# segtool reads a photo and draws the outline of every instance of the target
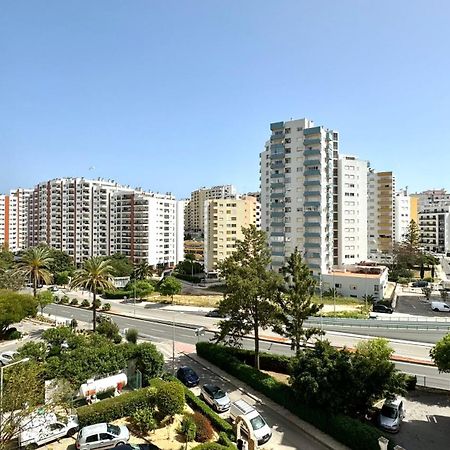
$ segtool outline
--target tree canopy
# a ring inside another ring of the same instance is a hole
[[[151,283],[147,281],[142,279],[143,280],[135,280],[127,284],[126,288],[127,292],[128,290],[134,297],[135,293],[137,298],[142,299],[154,292],[154,288],[152,284]]]
[[[171,276],[170,276],[163,279],[158,288],[159,291],[161,295],[166,296],[170,296],[173,304],[173,300],[175,294],[176,295],[180,293],[182,289],[182,285],[180,281],[179,281],[175,278]]]
[[[448,334],[437,342],[433,348],[431,349],[430,354],[434,362],[438,368],[440,372],[450,372],[450,334]]]
[[[115,253],[117,254],[111,255],[113,256],[102,258],[108,261],[108,265],[112,268],[111,275],[115,277],[127,277],[132,275],[134,268],[132,263],[128,257],[120,253]]]
[[[277,309],[274,301],[282,281],[281,276],[268,269],[270,262],[270,251],[267,244],[266,234],[252,225],[242,229],[244,239],[235,241],[235,251],[219,265],[220,272],[225,281],[226,288],[224,296],[219,305],[219,309],[229,317],[219,323],[220,331],[218,335],[218,340],[224,340],[234,345],[240,345],[242,337],[250,332],[254,332],[255,358],[255,366],[259,369],[259,330],[273,326],[277,320]]]
[[[4,334],[10,325],[21,322],[24,319],[28,317],[35,317],[37,310],[37,302],[31,295],[19,293],[15,291],[0,290],[0,334]]]

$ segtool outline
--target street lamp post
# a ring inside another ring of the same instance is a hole
[[[25,358],[18,361],[10,363],[11,364],[2,365],[0,368],[0,434],[4,433],[3,432],[3,387],[4,377],[3,373],[4,369],[18,364],[21,363],[28,362],[30,358]]]

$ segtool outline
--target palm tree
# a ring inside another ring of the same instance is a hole
[[[84,262],[83,267],[76,272],[70,286],[73,288],[85,288],[93,293],[93,302],[92,306],[93,314],[93,331],[96,332],[96,298],[98,290],[115,289],[111,281],[113,269],[108,260],[100,257],[92,257]]]
[[[134,278],[138,280],[144,280],[151,276],[153,272],[152,267],[145,261],[144,261],[136,265],[135,264],[134,273]]]
[[[50,249],[47,247],[31,247],[21,257],[18,264],[18,271],[26,277],[31,279],[33,286],[33,294],[36,299],[37,287],[40,281],[42,281],[46,284],[50,283],[53,277],[51,272],[49,270],[49,266],[53,259],[50,255]]]

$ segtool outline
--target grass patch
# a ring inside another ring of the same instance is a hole
[[[314,297],[313,295],[312,301],[319,304],[322,303],[326,305],[347,305],[352,306],[359,305],[363,304],[363,301],[359,299],[350,297],[346,297],[336,296],[334,300],[333,301],[333,297],[323,296],[321,301],[319,296],[315,295]]]
[[[221,295],[193,295],[181,294],[174,296],[174,304],[179,305],[193,306],[206,307],[217,307],[222,297]],[[150,296],[146,298],[146,301],[151,302],[171,304],[172,302],[171,297],[163,296],[158,293],[155,293]]]

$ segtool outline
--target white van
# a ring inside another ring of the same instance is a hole
[[[272,435],[272,432],[270,428],[263,418],[256,409],[243,400],[238,400],[238,401],[231,403],[230,416],[234,422],[238,416],[245,416],[251,424],[255,438],[257,439],[258,445],[262,445],[269,441]],[[245,428],[246,427],[242,428],[246,431]]]
[[[75,434],[78,429],[78,421],[77,416],[73,415],[69,416],[63,420],[59,420],[54,413],[35,413],[21,422],[22,429],[18,436],[19,447],[28,449],[35,448],[67,436]]]
[[[436,312],[450,312],[450,307],[447,303],[435,301],[431,302],[431,309]]]

